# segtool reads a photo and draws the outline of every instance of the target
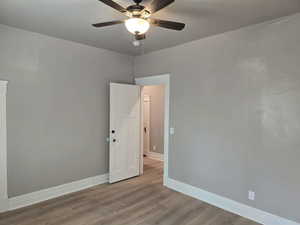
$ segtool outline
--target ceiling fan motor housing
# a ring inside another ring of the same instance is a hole
[[[132,0],[138,5],[144,0]]]
[[[145,8],[145,6],[139,5],[132,5],[127,7],[127,11],[132,12],[130,13],[135,13],[136,12],[137,13],[143,11]]]

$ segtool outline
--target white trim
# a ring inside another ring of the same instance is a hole
[[[155,160],[164,161],[164,155],[160,153],[150,151],[150,153],[149,151],[146,155],[147,157]]]
[[[0,80],[0,94],[2,94],[6,95],[6,92],[8,81]]]
[[[108,181],[108,174],[103,174],[105,175],[101,175],[93,177],[92,177],[77,181],[61,185],[38,191],[31,193],[15,197],[9,199],[9,210],[12,210],[20,208],[31,205],[51,199],[64,195],[75,192],[95,186],[101,184],[107,183]]]
[[[163,75],[154,76],[150,76],[139,78],[135,78],[135,83],[138,85],[144,86],[149,85],[165,85],[165,103],[164,133],[164,176],[163,181],[164,179],[164,186],[166,182],[168,177],[168,165],[169,145],[169,120],[170,100],[170,74],[165,74]],[[141,146],[141,151],[143,151],[143,149]]]
[[[8,206],[7,184],[7,136],[6,117],[6,98],[7,86],[8,82],[6,81],[0,81],[0,212],[6,211]]]
[[[143,97],[143,101],[146,102],[151,102],[151,97],[148,95],[144,94]]]
[[[150,152],[150,146],[151,138],[150,140],[151,124],[151,97],[148,95],[142,94],[143,100],[143,104],[141,104],[141,113],[143,113],[142,117],[141,115],[142,134],[140,134],[143,135],[141,138],[142,138],[141,144],[142,142],[143,144],[143,154],[146,155]],[[144,148],[145,147],[144,142],[144,132],[145,127],[144,126],[145,120],[144,116],[145,112],[145,103],[149,104],[148,105],[148,118],[149,120],[147,122],[148,126],[147,137],[148,138],[147,149]],[[141,94],[143,92],[142,90]]]
[[[1,196],[0,201],[0,213],[8,211],[9,205],[8,200],[9,202],[8,198],[2,198]]]
[[[140,163],[139,174],[140,176],[143,175],[144,171],[144,137],[143,139],[144,131],[143,123],[144,119],[144,103],[142,97],[144,94],[143,88],[140,88],[141,101],[140,108]],[[150,144],[150,141],[149,142]]]
[[[210,204],[241,216],[262,224],[267,225],[300,225],[300,224],[290,220],[286,219],[252,207],[246,205],[232,200],[206,191],[201,189],[179,181],[169,178],[168,178],[166,182],[166,186],[174,190],[190,196],[202,201],[206,202]]]

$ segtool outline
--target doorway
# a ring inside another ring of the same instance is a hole
[[[164,89],[165,89],[164,85],[154,85],[148,86],[142,86],[142,93],[143,95],[141,99],[143,100],[142,108],[143,114],[142,120],[143,128],[143,145],[144,149],[143,152],[145,157],[156,160],[163,161],[164,147]]]
[[[141,131],[141,147],[140,174],[143,174],[144,170],[144,159],[145,161],[149,158],[158,160],[163,161],[163,183],[165,184],[168,177],[168,166],[169,144],[169,112],[170,80],[170,74],[165,75],[151,76],[139,78],[135,79],[136,84],[142,87],[141,92],[141,118],[142,122]],[[159,112],[155,116],[152,112],[153,111]],[[156,123],[158,125],[151,125]],[[154,98],[158,98],[155,101]],[[163,114],[160,117],[159,114]],[[144,154],[146,157],[144,158]]]
[[[163,182],[165,185],[168,177],[169,132],[169,75],[162,75],[134,79],[137,85],[114,83],[110,83],[110,113],[109,150],[109,183],[114,183],[144,174],[144,154],[149,157],[155,158],[159,163],[163,169]],[[153,104],[157,102],[155,95],[158,91],[151,93],[148,90],[148,86],[152,88],[158,86],[163,97],[159,101],[163,103],[160,107],[161,114],[160,119],[160,126],[156,126],[150,125],[160,116],[152,116],[151,109],[157,108]],[[144,113],[144,103],[146,111]],[[144,117],[149,119],[144,121]],[[151,135],[152,131],[155,135]]]

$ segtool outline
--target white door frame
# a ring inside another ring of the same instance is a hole
[[[151,129],[150,131],[151,115],[150,117],[151,113],[150,114],[151,106],[151,97],[148,95],[144,95],[144,94],[142,95],[143,101],[143,105],[141,105],[142,107],[143,117],[141,117],[141,122],[143,126],[144,130],[145,129],[144,124],[145,120],[144,122],[145,104],[146,102],[148,105],[148,110],[149,108],[148,115],[148,126],[149,124],[147,133],[148,141],[146,153],[144,150],[143,153],[145,155],[149,154],[150,150],[150,133]],[[143,134],[144,136],[144,132],[143,130]],[[144,141],[144,139],[141,140]],[[144,147],[144,142],[143,145]]]
[[[8,207],[8,203],[7,184],[7,136],[6,117],[6,99],[7,85],[8,81],[4,81],[0,80],[0,212],[6,211]]]
[[[162,74],[164,75],[150,76],[138,78],[135,78],[135,83],[138,85],[144,86],[149,85],[164,85],[165,87],[165,101],[164,106],[165,104],[164,121],[164,174],[163,181],[166,186],[166,182],[169,176],[168,175],[168,169],[169,165],[168,160],[169,150],[170,152],[169,145],[169,121],[170,101],[170,74]],[[141,158],[143,154],[143,142],[141,139]],[[141,171],[143,171],[143,166],[141,165]],[[140,163],[143,164],[143,158]],[[142,135],[141,138],[142,140]]]

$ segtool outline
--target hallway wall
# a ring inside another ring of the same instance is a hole
[[[143,87],[144,94],[149,95],[151,100],[150,107],[150,151],[158,153],[163,154],[164,146],[164,92],[165,90],[163,85],[155,86],[147,86]]]

